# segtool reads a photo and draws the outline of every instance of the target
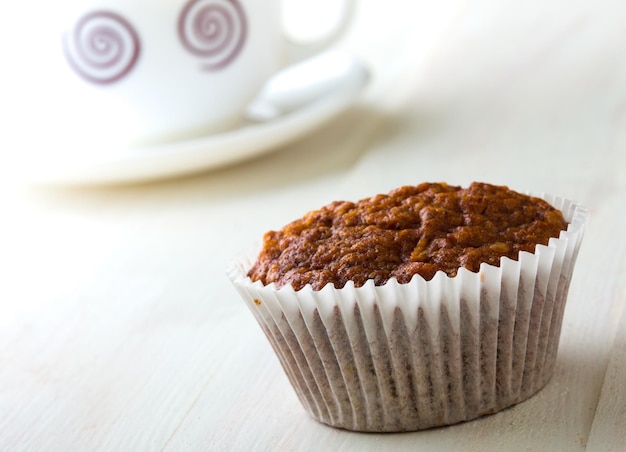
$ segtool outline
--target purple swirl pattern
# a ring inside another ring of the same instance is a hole
[[[136,64],[140,54],[141,47],[139,37],[132,25],[120,15],[109,11],[94,11],[82,16],[72,29],[64,37],[63,42],[66,59],[75,72],[87,81],[96,84],[112,84],[127,76]]]
[[[186,3],[179,16],[178,27],[179,38],[187,51],[201,59],[204,69],[211,71],[223,69],[234,61],[241,50],[247,38],[248,28],[245,12],[237,0],[191,0]]]

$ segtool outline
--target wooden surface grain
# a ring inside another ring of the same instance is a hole
[[[617,1],[453,0],[418,2],[361,0],[353,28],[340,45],[366,62],[373,72],[372,85],[349,111],[322,129],[268,155],[191,178],[135,186],[100,188],[39,188],[3,185],[1,190],[0,267],[0,450],[15,451],[188,451],[447,450],[494,451],[626,451],[626,165],[626,4]],[[534,398],[500,413],[456,426],[406,434],[361,434],[333,429],[316,423],[303,412],[264,335],[227,279],[224,269],[232,257],[266,232],[334,199],[356,199],[421,181],[443,181],[464,185],[476,180],[504,184],[521,191],[552,192],[577,200],[589,208],[591,216],[570,287],[555,376]]]

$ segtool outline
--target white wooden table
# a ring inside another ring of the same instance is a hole
[[[354,27],[341,46],[361,57],[373,69],[373,82],[356,105],[330,125],[276,152],[241,164],[186,179],[129,187],[58,189],[3,186],[0,201],[0,450],[5,451],[250,451],[384,450],[563,451],[626,451],[626,26],[626,3],[615,0],[446,0],[440,1],[362,0]],[[474,180],[503,184],[518,190],[554,192],[577,200],[590,208],[591,218],[575,271],[565,315],[556,373],[546,388],[530,400],[498,414],[456,426],[406,434],[361,434],[337,430],[316,423],[303,412],[265,337],[225,276],[224,268],[234,254],[260,238],[261,234],[335,199],[357,199],[407,184],[433,180],[465,185]]]

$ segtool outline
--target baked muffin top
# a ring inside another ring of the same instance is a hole
[[[545,244],[568,227],[562,213],[541,199],[518,193],[505,187],[475,182],[466,189],[441,183],[423,183],[417,186],[406,186],[356,202],[337,201],[309,213],[278,231],[269,231],[264,235],[263,246],[256,262],[248,273],[249,277],[266,285],[273,282],[279,287],[291,284],[297,291],[309,283],[317,291],[330,282],[340,289],[350,280],[358,287],[371,278],[377,286],[395,277],[400,283],[408,283],[416,273],[429,280],[440,270],[453,278],[461,266],[476,273],[483,262],[498,266],[502,255],[516,260],[520,251],[534,252],[536,244]]]

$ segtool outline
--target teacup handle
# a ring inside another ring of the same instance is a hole
[[[348,27],[353,17],[356,4],[356,0],[342,0],[343,5],[339,19],[334,29],[325,36],[313,42],[301,43],[296,42],[288,36],[285,35],[286,45],[286,56],[285,67],[309,58],[323,51],[331,46],[341,37]]]

